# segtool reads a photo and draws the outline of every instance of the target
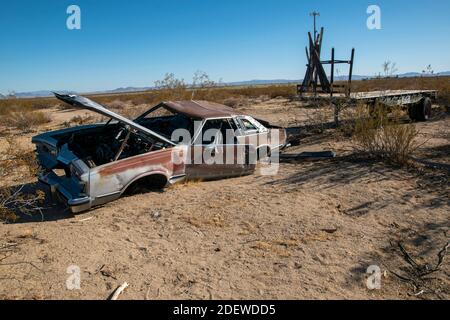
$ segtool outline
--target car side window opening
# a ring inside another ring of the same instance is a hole
[[[137,118],[136,122],[145,127],[149,129],[170,139],[172,135],[175,130],[180,129],[188,130],[191,136],[193,135],[194,131],[194,120],[182,114],[174,113],[167,109],[163,106],[158,106],[145,113]],[[177,143],[179,141],[173,141]]]
[[[234,137],[235,128],[234,130],[228,119],[214,119],[210,120],[206,120],[206,121],[200,133],[196,139],[195,144],[199,144],[208,145],[213,143],[218,144],[234,144],[235,140]]]
[[[242,117],[243,118],[238,118],[238,123],[239,121],[240,126],[243,131],[244,132],[248,134],[249,133],[257,132],[258,130],[258,129],[251,121],[247,119]]]

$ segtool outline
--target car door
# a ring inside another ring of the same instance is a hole
[[[189,149],[189,153],[187,159],[191,161],[186,164],[186,174],[188,179],[214,179],[238,176],[252,173],[255,169],[255,165],[250,163],[251,154],[256,154],[255,148],[248,145],[238,143],[233,126],[232,119],[212,119],[204,120],[203,125],[195,135],[192,144]]]

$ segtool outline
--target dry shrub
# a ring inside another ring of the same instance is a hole
[[[40,111],[31,112],[23,111],[19,111],[17,112],[13,112],[9,114],[3,116],[1,120],[3,124],[9,127],[16,128],[24,132],[30,132],[37,126],[45,124],[51,122],[51,118],[50,114]]]
[[[84,118],[82,116],[78,115],[73,117],[72,117],[69,122],[69,124],[70,126],[70,123],[74,123],[78,125],[82,125],[84,122]]]
[[[138,105],[136,106],[131,107],[121,110],[120,113],[121,115],[129,119],[133,119],[132,120],[136,118],[142,114],[149,109],[149,106],[147,105]]]
[[[107,104],[110,109],[121,110],[125,108],[129,105],[129,103],[122,101],[118,99],[117,99]]]
[[[266,94],[272,99],[281,97],[282,98],[294,99],[297,95],[296,86],[288,85],[279,85],[277,86],[272,86],[268,89]]]
[[[140,94],[133,97],[132,98],[130,101],[131,104],[135,106],[145,104],[153,104],[157,101],[152,97],[153,96],[149,93],[145,94]]]
[[[10,136],[5,139],[7,144],[6,148],[0,157],[0,178],[4,179],[5,177],[12,176],[19,174],[24,178],[35,177],[39,172],[39,165],[34,152],[29,150],[26,150],[22,147]]]
[[[417,137],[419,133],[413,124],[401,124],[399,121],[399,114],[395,112],[393,119],[389,119],[386,112],[381,108],[377,108],[371,113],[368,107],[362,106],[357,107],[353,138],[355,150],[363,153],[370,157],[384,160],[397,165],[403,166],[408,164],[412,154],[416,151],[419,146],[417,142]]]
[[[307,115],[306,125],[312,129],[312,132],[320,134],[326,130],[327,125],[331,120],[333,115],[334,109],[330,104],[323,105],[318,104],[313,107],[309,107],[305,112],[306,117]]]
[[[12,188],[4,188],[0,189],[0,221],[9,222],[15,222],[18,218],[17,213],[19,212],[22,214],[31,215],[42,210],[41,204],[45,201],[46,196],[44,191],[38,190],[32,194],[23,192],[23,186]]]
[[[264,95],[266,94],[262,95],[257,99],[261,102],[266,102],[270,100],[271,99],[269,95]]]
[[[69,104],[65,103],[58,103],[55,107],[59,110],[67,111],[71,110],[75,110],[77,108]]]
[[[1,186],[0,191],[0,221],[14,222],[17,218],[16,213],[18,212],[29,215],[41,210],[40,206],[45,199],[45,193],[39,190],[31,194],[23,192],[24,186],[23,184],[16,187]],[[19,180],[29,179],[36,176],[39,172],[39,166],[35,156],[34,152],[25,150],[18,145],[10,136],[6,139],[8,146],[0,159],[0,177],[2,180],[7,177]]]
[[[229,107],[234,108],[243,107],[248,106],[249,102],[248,103],[248,99],[241,97],[231,97],[222,101],[223,104]]]
[[[227,106],[233,108],[239,107],[238,106],[240,102],[240,100],[239,98],[231,97],[226,99],[222,102],[222,103]]]
[[[190,100],[192,96],[192,93],[188,91],[188,86],[183,79],[177,79],[173,73],[167,73],[163,79],[155,82],[155,87],[159,89],[159,93],[161,97],[161,101],[168,100]]]
[[[355,131],[355,119],[359,118],[361,112],[362,112],[360,108],[364,108],[363,104],[355,106],[353,105],[344,105],[340,107],[339,118],[339,125],[336,132],[338,136],[342,136],[348,138],[352,137]]]
[[[77,125],[82,125],[90,123],[95,122],[95,120],[93,116],[88,114],[83,115],[85,116],[78,115],[71,118],[67,125],[67,126],[70,126],[71,123],[73,123]],[[66,124],[64,124],[65,125],[66,127]]]
[[[19,112],[19,111],[23,112],[27,111],[30,112],[35,111],[41,109],[45,109],[56,106],[58,105],[58,101],[54,98],[35,98],[31,99],[8,99],[0,100],[0,115],[6,115],[12,112]]]

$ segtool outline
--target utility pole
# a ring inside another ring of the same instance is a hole
[[[317,34],[316,23],[316,17],[321,15],[319,14],[321,13],[314,11],[311,14],[310,12],[310,16],[313,16],[314,22],[314,41],[316,41]]]

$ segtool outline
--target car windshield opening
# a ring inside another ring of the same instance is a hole
[[[141,116],[136,119],[135,122],[167,138],[167,139],[171,139],[173,132],[178,129],[183,129],[188,131],[192,137],[194,133],[194,120],[185,115],[179,113],[175,113],[169,110],[163,106],[159,106],[152,109],[145,113]]]

